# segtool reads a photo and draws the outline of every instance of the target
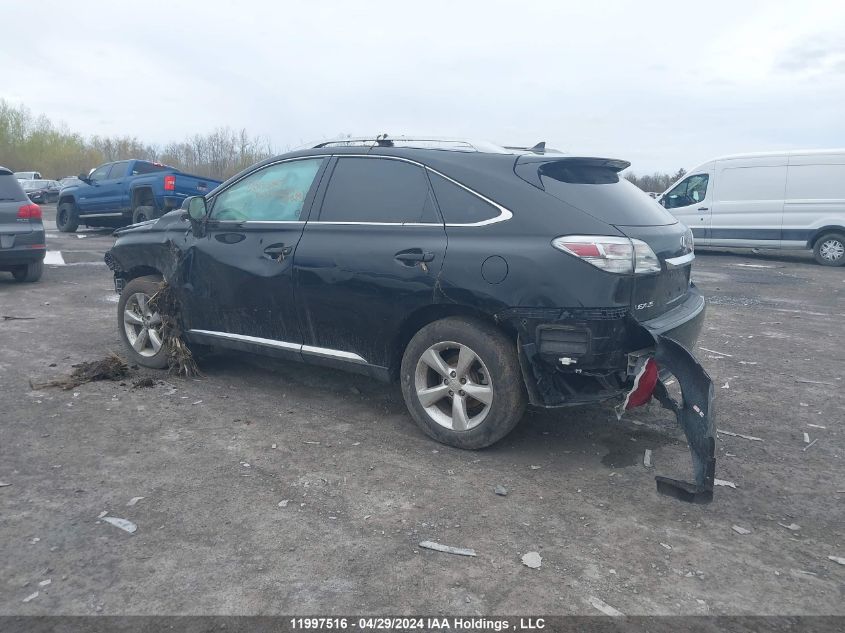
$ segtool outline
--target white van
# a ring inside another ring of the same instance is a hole
[[[695,168],[658,198],[658,202],[693,230],[696,246],[742,247],[786,249],[812,249],[817,262],[822,265],[839,266],[845,264],[845,149],[833,150],[804,150],[736,155],[714,159]]]
[[[37,180],[42,179],[41,173],[36,171],[26,171],[22,172],[14,172],[14,177],[19,180]]]

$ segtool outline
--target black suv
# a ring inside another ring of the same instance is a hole
[[[188,343],[225,347],[348,370],[399,383],[411,415],[427,435],[460,448],[480,449],[504,437],[521,420],[525,406],[560,407],[618,398],[624,409],[656,396],[669,403],[657,370],[671,370],[696,402],[670,403],[681,420],[703,419],[690,443],[696,463],[697,490],[712,485],[712,431],[709,416],[710,381],[686,350],[695,345],[706,303],[690,282],[693,247],[691,232],[647,195],[618,175],[630,164],[621,160],[569,156],[539,146],[514,149],[462,141],[381,138],[329,142],[266,160],[228,180],[206,196],[188,199],[182,210],[116,232],[117,242],[106,256],[119,291],[118,328],[134,362],[150,367],[166,367],[159,317],[146,304],[163,277],[177,293],[181,306],[181,326]]]
[[[0,166],[0,271],[11,272],[15,280],[21,282],[34,282],[39,280],[43,273],[43,262],[46,253],[45,232],[42,220],[42,209],[29,199],[11,170]]]

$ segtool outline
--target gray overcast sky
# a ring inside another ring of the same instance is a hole
[[[0,7],[2,21],[0,97],[25,105],[84,134],[134,135],[147,142],[161,143],[226,125],[268,137],[279,150],[339,134],[418,133],[477,138],[512,144],[546,142],[563,150],[629,159],[638,173],[689,167],[719,154],[770,149],[845,147],[845,3],[841,0],[668,2],[437,0],[422,2],[329,1],[227,2],[180,0],[121,3],[40,0],[31,3],[5,0]]]

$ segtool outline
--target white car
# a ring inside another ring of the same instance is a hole
[[[745,154],[716,158],[695,168],[658,198],[658,202],[693,230],[696,246],[740,247],[782,249],[811,249],[818,264],[833,266],[845,265],[845,149],[834,149]]]

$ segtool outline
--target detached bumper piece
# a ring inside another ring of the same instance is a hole
[[[657,492],[683,501],[702,504],[711,502],[713,498],[715,467],[715,441],[713,411],[714,388],[709,375],[686,348],[669,338],[656,334],[655,360],[660,368],[668,370],[678,380],[682,395],[682,403],[677,402],[669,393],[663,381],[658,379],[653,395],[664,407],[674,412],[678,422],[685,434],[692,456],[694,483],[662,476],[656,476]]]

